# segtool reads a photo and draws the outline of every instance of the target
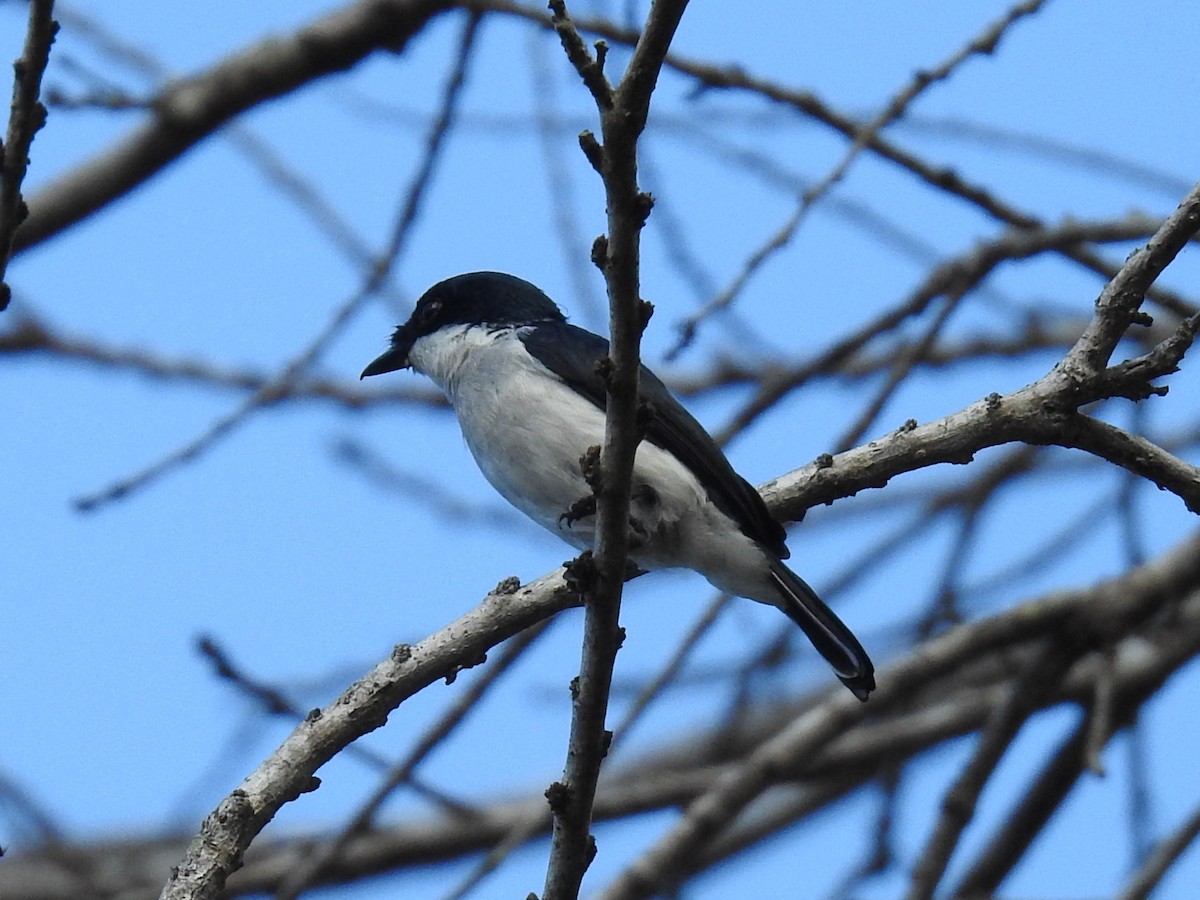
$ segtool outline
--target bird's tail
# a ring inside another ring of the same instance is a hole
[[[770,565],[771,576],[782,598],[781,608],[803,631],[815,648],[832,667],[836,675],[861,701],[865,701],[875,688],[874,667],[866,652],[851,631],[819,597],[812,588],[780,561],[773,560]]]

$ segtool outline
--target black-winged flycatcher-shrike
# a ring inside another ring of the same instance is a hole
[[[580,501],[592,495],[579,462],[586,449],[603,444],[607,390],[596,363],[608,354],[607,340],[568,323],[556,304],[534,285],[506,273],[478,272],[456,276],[432,286],[419,300],[409,320],[394,331],[390,348],[365,368],[363,378],[409,367],[431,378],[446,393],[456,413],[466,443],[487,480],[516,508],[578,549],[593,548],[595,515],[580,509]],[[680,567],[696,570],[721,591],[777,606],[801,628],[846,686],[862,701],[875,687],[873,664],[855,636],[800,577],[787,568],[786,534],[753,486],[737,475],[716,443],[652,372],[640,368],[640,395],[652,411],[634,463],[630,514],[630,558],[644,570]]]

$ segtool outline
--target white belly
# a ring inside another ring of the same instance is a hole
[[[594,546],[595,517],[589,516],[570,523],[562,516],[578,501],[593,493],[584,479],[579,460],[589,447],[603,445],[604,414],[560,381],[546,378],[515,336],[479,336],[468,355],[461,350],[462,344],[418,340],[411,355],[414,368],[429,375],[445,389],[456,411],[464,438],[482,473],[500,494],[526,515],[580,550]],[[631,557],[644,569],[687,567],[699,571],[721,590],[757,599],[775,595],[766,584],[763,551],[709,500],[707,492],[692,473],[669,453],[648,442],[641,443],[635,459],[631,516],[639,525],[632,537]]]

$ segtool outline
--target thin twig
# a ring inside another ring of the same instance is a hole
[[[940,295],[965,295],[1003,263],[1058,251],[1080,243],[1130,239],[1152,233],[1162,222],[1151,224],[1139,217],[1131,229],[1114,222],[1098,223],[1063,222],[1060,226],[1035,229],[1013,229],[994,239],[981,242],[969,251],[934,268],[902,302],[889,308],[803,366],[796,367],[763,384],[755,394],[717,435],[719,442],[724,442],[732,432],[749,426],[786,395],[815,376],[839,369],[872,342],[894,331],[907,321],[925,311]]]
[[[668,353],[668,358],[675,358],[693,341],[699,328],[705,320],[730,306],[750,279],[770,258],[789,244],[812,207],[845,177],[854,162],[884,128],[903,117],[912,103],[927,89],[937,82],[947,80],[961,64],[975,55],[991,55],[1010,27],[1020,19],[1038,12],[1046,0],[1027,0],[1012,8],[1002,17],[932,70],[918,70],[909,83],[893,95],[882,111],[856,131],[850,146],[826,176],[802,192],[797,209],[772,237],[752,254],[730,284],[715,297],[680,323],[677,342]]]
[[[75,506],[80,512],[92,512],[112,502],[124,499],[184,465],[194,461],[243,424],[258,410],[275,402],[314,362],[366,302],[386,286],[409,236],[449,132],[465,80],[466,66],[477,30],[479,15],[472,13],[468,17],[460,43],[459,54],[443,94],[439,113],[432,126],[421,162],[406,192],[386,247],[376,258],[362,286],[339,306],[317,336],[272,379],[236,408],[210,425],[208,429],[168,455],[130,476],[120,479],[108,487],[76,499]]]
[[[882,384],[857,418],[835,444],[836,452],[844,451],[856,445],[863,439],[885,407],[918,364],[927,357],[941,336],[952,314],[961,307],[962,294],[948,294],[919,339],[905,346],[895,355]]]
[[[672,653],[664,662],[659,671],[642,689],[626,710],[623,718],[613,730],[612,745],[615,749],[623,742],[649,706],[678,676],[697,643],[709,630],[723,611],[727,608],[731,599],[729,595],[720,594],[711,601],[681,639]]]

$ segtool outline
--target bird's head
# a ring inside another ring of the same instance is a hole
[[[497,272],[473,272],[452,277],[436,284],[425,292],[418,301],[408,321],[397,327],[391,339],[391,347],[367,366],[359,377],[365,377],[407,368],[413,345],[417,340],[448,326],[475,325],[505,328],[544,322],[562,322],[566,319],[554,302],[534,285],[514,276]]]

